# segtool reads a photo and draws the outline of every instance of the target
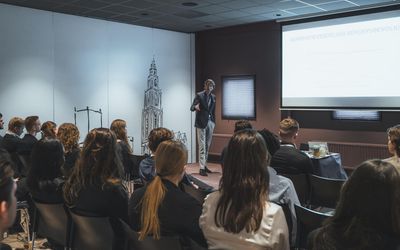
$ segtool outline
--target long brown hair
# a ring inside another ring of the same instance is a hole
[[[55,122],[51,121],[47,121],[43,123],[41,127],[42,135],[42,139],[46,138],[49,139],[56,139],[56,132],[57,126]]]
[[[158,216],[158,210],[164,198],[166,190],[164,185],[161,179],[165,177],[181,175],[184,171],[184,167],[187,163],[187,159],[188,155],[187,150],[184,144],[180,142],[172,140],[168,140],[161,143],[158,147],[155,155],[157,176],[148,185],[145,193],[141,202],[142,203],[141,216],[141,228],[139,240],[143,240],[148,234],[152,234],[155,239],[160,239],[160,224]]]
[[[67,203],[72,204],[77,198],[80,190],[90,185],[102,188],[106,184],[112,184],[119,183],[122,175],[122,164],[116,149],[116,136],[112,131],[106,128],[97,128],[90,131],[86,137],[83,148],[77,163],[73,170],[71,175],[64,185],[64,197]]]
[[[110,128],[116,135],[117,139],[122,141],[125,142],[128,147],[129,151],[132,152],[132,149],[130,145],[129,145],[126,128],[126,121],[125,121],[121,119],[115,119],[111,124]]]
[[[228,146],[226,155],[224,158],[224,164],[222,177],[220,181],[220,188],[221,196],[218,201],[215,216],[215,222],[218,227],[223,227],[227,232],[238,233],[244,229],[248,232],[254,232],[259,230],[268,195],[269,176],[267,170],[267,166],[270,158],[268,153],[262,136],[255,131],[246,129],[236,132],[230,140]]]
[[[364,162],[358,166],[347,181],[342,188],[340,197],[333,217],[329,218],[314,239],[314,249],[340,249],[344,248],[361,249],[382,249],[382,242],[385,235],[390,236],[396,239],[400,239],[400,176],[394,166],[387,162],[380,160],[370,160]],[[346,246],[341,246],[344,242],[352,245]]]
[[[76,149],[79,148],[79,143],[78,145],[80,135],[77,126],[71,123],[62,123],[58,129],[57,137],[63,145],[64,147],[65,152],[71,152]]]

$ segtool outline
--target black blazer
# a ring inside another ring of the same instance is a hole
[[[275,153],[272,157],[270,165],[272,167],[276,170],[278,174],[313,174],[313,165],[311,160],[306,154],[292,146],[282,146],[285,144],[281,144],[281,146]]]
[[[162,180],[166,190],[164,198],[158,210],[158,215],[160,223],[161,236],[171,236],[178,235],[182,237],[192,239],[200,245],[206,247],[207,245],[203,234],[199,226],[199,218],[202,212],[202,206],[198,201],[188,194],[182,191],[174,184],[167,180]],[[147,188],[147,184],[145,187],[135,190],[129,201],[129,225],[136,231],[140,231],[141,227],[141,213],[142,205],[141,201]]]
[[[25,134],[25,135],[22,140],[25,143],[23,151],[21,153],[25,154],[30,155],[31,152],[33,148],[37,141],[38,141],[36,137],[30,134]]]
[[[208,106],[207,102],[206,91],[202,91],[197,93],[193,101],[193,103],[190,109],[191,111],[195,111],[195,106],[200,103],[200,111],[196,111],[195,126],[197,128],[199,128],[204,129],[207,125],[209,118],[215,123],[215,107],[216,99],[215,95],[211,93],[210,96],[211,100],[210,109]]]

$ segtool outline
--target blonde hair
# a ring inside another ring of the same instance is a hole
[[[299,123],[295,120],[291,118],[285,118],[280,122],[279,131],[280,135],[284,137],[291,137],[295,135],[298,131],[299,129]]]
[[[160,239],[160,224],[158,216],[158,210],[165,196],[166,189],[162,181],[163,177],[180,175],[184,171],[184,167],[187,163],[188,153],[184,144],[178,141],[172,140],[168,140],[161,143],[158,147],[155,155],[156,169],[157,174],[153,180],[153,181],[148,184],[146,191],[141,202],[142,203],[141,216],[141,227],[139,240],[143,240],[148,234],[152,234],[155,239]]]

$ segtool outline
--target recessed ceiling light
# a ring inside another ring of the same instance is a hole
[[[150,14],[148,13],[144,12],[139,15],[143,16],[148,16]]]
[[[275,15],[278,17],[280,17],[282,15],[279,13]]]
[[[184,3],[180,3],[184,6],[189,7],[193,7],[199,5],[197,3],[193,2],[182,2]]]

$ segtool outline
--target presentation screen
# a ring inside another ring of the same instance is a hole
[[[400,10],[392,11],[303,23],[282,25],[282,68],[281,109],[328,109],[353,108],[387,110],[400,109]]]

